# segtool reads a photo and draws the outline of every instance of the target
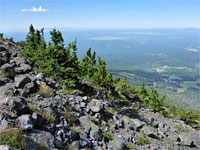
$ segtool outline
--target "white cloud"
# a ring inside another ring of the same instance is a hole
[[[26,8],[21,10],[21,12],[45,12],[49,10],[42,8],[42,6],[41,6],[38,8],[33,7],[30,9],[26,9]]]
[[[193,52],[200,52],[200,49],[192,48],[185,48],[185,50]]]
[[[93,37],[89,39],[94,40],[105,40],[109,41],[116,40],[125,40],[127,38],[115,37]]]

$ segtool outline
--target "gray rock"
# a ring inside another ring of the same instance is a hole
[[[42,125],[42,116],[40,114],[34,113],[32,115],[33,125],[37,127],[41,127]]]
[[[1,57],[0,61],[1,60],[5,63],[7,63],[9,60],[9,56],[10,56],[8,52],[6,51],[0,51],[0,59]]]
[[[193,146],[193,141],[191,137],[190,139],[190,136],[183,135],[179,135],[178,139],[176,140],[180,142],[180,144],[187,146]]]
[[[30,115],[20,115],[22,116],[18,117],[19,123],[20,121],[21,126],[23,129],[23,130],[27,131],[31,131],[33,128],[33,123]]]
[[[5,51],[7,51],[7,49],[3,46],[1,44],[0,48],[0,52]]]
[[[40,73],[36,75],[36,79],[42,81],[46,80],[45,79],[44,74],[42,73]]]
[[[49,132],[42,131],[34,129],[35,130],[33,130],[30,132],[26,132],[25,138],[26,137],[25,141],[26,147],[27,150],[37,150],[40,148],[38,147],[40,143],[44,143],[46,146],[46,150],[56,150],[53,143],[53,139],[54,139],[53,135]]]
[[[92,143],[86,136],[82,135],[81,134],[79,142],[80,146],[80,148],[84,148],[85,146],[90,147],[94,146],[93,145]]]
[[[16,73],[14,69],[14,65],[13,64],[9,64],[7,63],[1,66],[1,70],[2,70],[7,73],[8,73],[8,76],[11,77],[15,77]]]
[[[121,139],[118,139],[118,140],[112,143],[108,143],[108,150],[123,150],[127,149],[126,146],[125,141]]]
[[[0,131],[3,131],[9,127],[9,121],[4,119],[5,120],[1,120],[0,123]]]
[[[27,73],[31,71],[32,69],[32,67],[30,65],[26,64],[20,64],[20,67],[15,68],[15,72],[18,74]]]
[[[13,150],[10,146],[6,145],[0,145],[0,150]]]
[[[14,96],[15,95],[16,89],[14,88],[9,88],[5,90],[3,94],[7,96]]]
[[[8,97],[7,96],[6,105],[8,105],[10,109],[15,111],[17,114],[18,115],[24,114],[28,112],[29,110],[28,106],[27,108],[27,103],[24,99],[17,97]]]
[[[33,125],[31,124],[25,124],[23,127],[24,131],[31,131],[33,129]]]
[[[27,83],[24,87],[24,91],[25,89],[26,93],[30,93],[28,94],[36,92],[36,84],[35,86],[34,82],[29,82],[31,83]]]
[[[73,150],[79,150],[80,144],[80,142],[78,141],[73,141],[70,146],[70,149]]]
[[[81,102],[80,105],[81,108],[83,108],[87,105],[86,104],[85,102]]]
[[[20,57],[15,57],[13,61],[13,63],[16,63],[18,65],[23,64],[27,64],[28,63],[24,58]]]
[[[27,114],[26,114],[19,116],[18,119],[21,126],[22,128],[24,124],[32,124],[31,115]]]
[[[10,127],[8,126],[12,126],[18,123],[13,119],[11,118],[12,117],[5,112],[1,112],[3,113],[0,113],[0,134],[2,130],[3,131],[8,128]]]
[[[129,117],[125,116],[123,116],[122,119],[124,123],[124,125],[125,127],[130,129],[133,130],[137,130],[138,131],[141,127],[142,129],[143,124],[140,120],[136,119],[130,119]]]
[[[144,134],[149,136],[150,137],[154,138],[158,138],[158,137],[154,128],[150,126],[144,126],[142,129],[142,130],[144,133]]]
[[[74,141],[79,140],[80,136],[79,137],[79,133],[76,132],[71,130],[69,133],[69,134],[71,141]]]
[[[94,138],[94,135],[99,132],[99,127],[90,120],[87,116],[82,116],[84,117],[80,117],[79,120],[81,127],[87,130],[90,130],[91,129],[90,133],[90,137],[93,138]]]
[[[30,82],[31,82],[31,80],[29,76],[25,74],[21,75],[18,75],[14,78],[15,82],[15,86],[18,88],[22,88],[23,89],[26,84]]]
[[[104,110],[104,104],[99,100],[93,99],[88,105],[92,111],[92,112],[97,113],[101,111],[102,110]]]
[[[102,133],[99,131],[98,132],[94,132],[93,136],[92,134],[92,139],[94,139],[96,141],[102,141],[103,137]]]
[[[59,136],[57,136],[54,140],[54,144],[56,148],[62,149],[66,147],[65,146],[63,142],[62,141],[61,137]]]

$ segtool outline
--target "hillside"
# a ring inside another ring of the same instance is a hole
[[[69,74],[63,77],[60,73],[67,71],[68,68],[57,70],[44,70],[46,67],[40,68],[36,68],[37,61],[42,59],[42,55],[33,59],[32,54],[26,53],[28,59],[21,56],[21,51],[24,55],[24,49],[14,42],[0,38],[0,149],[42,150],[46,149],[50,150],[63,149],[69,149],[73,150],[84,149],[104,150],[149,149],[200,149],[200,143],[199,116],[190,112],[185,112],[180,110],[183,114],[181,115],[170,112],[170,108],[166,108],[154,93],[140,93],[142,86],[139,88],[135,88],[133,93],[129,92],[134,88],[128,86],[122,79],[114,84],[115,79],[109,80],[102,82],[92,76],[93,80],[80,79],[76,71],[73,77]],[[103,61],[99,59],[101,63],[98,62],[94,72],[97,71],[94,77],[101,77],[98,71],[105,67]],[[115,85],[119,87],[117,100],[113,99],[112,86],[116,89]],[[67,86],[75,84],[77,80],[82,82],[77,83],[73,88],[67,88]],[[58,77],[65,79],[61,83]],[[120,86],[120,84],[126,86],[125,90]],[[111,78],[110,73],[104,73]],[[58,49],[63,46],[58,44]],[[71,47],[75,49],[72,42]],[[75,56],[75,52],[71,56]],[[72,83],[69,79],[73,80]]]

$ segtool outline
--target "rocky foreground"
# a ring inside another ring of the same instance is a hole
[[[23,137],[24,149],[33,150],[48,149],[46,150],[67,149],[75,150],[82,149],[107,150],[146,149],[160,150],[181,149],[185,150],[190,149],[200,149],[200,131],[191,127],[180,120],[165,118],[161,114],[153,112],[152,110],[143,108],[139,106],[138,102],[132,102],[131,107],[119,101],[103,100],[93,98],[86,96],[80,96],[81,92],[76,92],[76,95],[65,94],[58,83],[40,73],[36,73],[33,69],[30,62],[20,57],[18,53],[20,49],[12,42],[1,40],[0,49],[0,146],[0,150],[6,150],[17,149],[12,145],[3,143],[6,133],[14,132],[19,130]]]

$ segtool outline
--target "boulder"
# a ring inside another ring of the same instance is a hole
[[[13,125],[15,124],[12,124],[16,122],[11,118],[12,117],[5,112],[1,112],[3,113],[0,113],[0,132],[5,130],[5,129],[10,128],[8,127]]]
[[[33,126],[40,127],[42,126],[42,116],[40,114],[34,113],[32,115]]]
[[[26,84],[30,82],[31,82],[31,80],[29,76],[25,74],[21,75],[18,75],[14,78],[15,82],[15,86],[18,88],[22,88],[23,89]]]
[[[40,73],[36,75],[36,80],[45,81],[45,77],[43,73]]]
[[[158,138],[156,131],[153,127],[149,126],[144,126],[142,129],[142,130],[144,133],[146,135],[153,138]]]
[[[20,115],[22,116],[18,117],[19,123],[20,121],[21,127],[24,129],[22,130],[29,131],[33,129],[33,123],[30,115]]]
[[[190,139],[190,136],[183,135],[179,135],[177,141],[180,142],[181,145],[190,146],[192,147],[193,145],[193,141],[191,137]]]
[[[113,142],[108,143],[108,150],[123,150],[127,149],[126,146],[125,141],[123,139],[120,139],[116,140],[116,141],[112,143]]]
[[[140,120],[136,119],[130,119],[129,117],[125,116],[123,116],[122,119],[124,123],[124,125],[125,127],[130,129],[131,130],[137,130],[138,131],[141,127],[142,129],[143,124]]]
[[[12,78],[15,77],[16,73],[14,69],[14,65],[13,64],[9,64],[7,63],[1,66],[1,70],[3,70],[6,74],[7,72],[7,76]]]
[[[15,68],[15,72],[18,74],[21,74],[30,72],[32,69],[32,67],[30,65],[26,64],[20,64],[20,67]]]
[[[0,52],[4,51],[8,51],[7,50],[4,46],[0,46]]]
[[[6,145],[0,145],[0,150],[13,150],[10,146]]]
[[[30,132],[26,132],[25,138],[26,137],[25,141],[26,147],[27,150],[35,150],[39,149],[39,145],[40,143],[44,143],[46,146],[46,150],[56,150],[53,143],[54,139],[53,135],[49,132],[42,131],[40,130],[35,129]]]
[[[80,136],[79,144],[80,148],[88,147],[92,147],[93,145],[91,141],[84,135],[84,134]]]
[[[36,92],[36,84],[35,86],[34,82],[29,82],[31,83],[27,83],[24,87],[24,91],[25,89],[26,93],[30,93],[28,94]]]
[[[5,103],[12,111],[16,111],[14,112],[18,114],[17,115],[25,114],[25,113],[29,112],[29,108],[27,107],[27,103],[24,99],[17,97],[7,97],[5,101],[7,102]]]
[[[65,145],[62,141],[61,137],[60,136],[56,136],[58,137],[55,137],[54,142],[53,142],[56,148],[63,149],[65,148]]]
[[[92,111],[92,112],[97,113],[98,113],[103,110],[104,110],[104,106],[103,102],[102,102],[99,100],[94,99],[88,104],[90,108]]]
[[[80,134],[72,130],[69,132],[69,136],[72,142],[73,141],[79,140],[80,136],[78,135]]]
[[[79,118],[79,120],[81,127],[87,130],[90,130],[90,137],[94,139],[95,139],[95,136],[98,132],[99,134],[99,127],[95,124],[86,116],[83,116]]]
[[[27,64],[28,63],[27,60],[23,59],[25,58],[19,57],[15,57],[13,61],[12,62],[12,63],[16,63],[18,65],[23,64]]]
[[[73,150],[79,150],[80,144],[80,142],[78,141],[73,141],[70,146],[70,149]]]

